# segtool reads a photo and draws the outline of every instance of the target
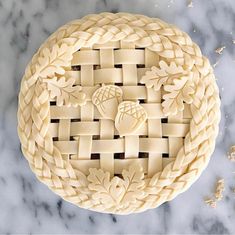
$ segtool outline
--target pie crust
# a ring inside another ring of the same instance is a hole
[[[188,35],[177,28],[158,19],[124,13],[102,13],[87,16],[63,26],[50,36],[33,57],[26,69],[21,85],[19,96],[18,121],[18,130],[23,153],[36,177],[64,199],[83,208],[108,213],[125,214],[141,212],[147,209],[154,208],[171,199],[187,189],[200,175],[206,166],[214,149],[220,117],[220,103],[218,90],[212,68],[207,58],[202,55],[199,48]]]

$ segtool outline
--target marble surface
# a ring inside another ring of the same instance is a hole
[[[230,145],[235,143],[235,45],[233,41],[235,37],[235,0],[194,0],[193,7],[187,7],[187,0],[168,1],[154,0],[149,1],[139,0],[88,0],[84,1],[72,0],[0,0],[0,123],[0,233],[95,233],[113,233],[128,234],[132,233],[197,234],[235,234],[235,196],[230,189],[235,186],[235,175],[231,173],[235,168],[235,164],[227,160],[226,153]],[[27,63],[40,44],[55,30],[61,25],[73,19],[81,17],[89,13],[101,12],[104,11],[116,12],[121,11],[139,13],[154,17],[158,17],[164,20],[177,25],[182,29],[190,34],[194,41],[199,44],[204,54],[210,58],[212,64],[217,64],[215,70],[221,94],[222,106],[222,118],[219,136],[214,154],[207,169],[193,186],[170,203],[166,203],[158,208],[139,214],[124,216],[118,216],[96,213],[81,209],[62,200],[36,179],[22,155],[16,129],[17,94],[19,90],[20,81]],[[225,197],[215,210],[205,205],[203,198],[212,193],[215,182],[218,177],[224,178],[226,185]],[[215,49],[222,46],[226,47],[221,55],[215,54]]]

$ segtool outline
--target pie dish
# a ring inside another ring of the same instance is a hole
[[[220,103],[218,90],[212,68],[207,58],[202,55],[199,47],[192,41],[188,35],[177,28],[158,19],[124,13],[102,13],[87,16],[69,23],[59,29],[49,37],[34,56],[26,69],[21,85],[19,96],[18,121],[18,131],[23,153],[36,177],[64,199],[83,208],[107,213],[126,214],[140,212],[156,207],[172,199],[185,190],[198,178],[207,165],[214,148],[220,117]]]

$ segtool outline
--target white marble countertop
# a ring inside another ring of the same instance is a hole
[[[230,145],[235,143],[235,45],[233,41],[235,37],[235,0],[193,0],[193,8],[187,7],[187,0],[157,0],[88,0],[84,1],[74,0],[0,0],[0,123],[0,233],[87,233],[91,234],[102,233],[143,233],[180,234],[184,233],[207,234],[235,234],[235,196],[230,189],[235,186],[235,175],[231,173],[235,170],[235,163],[231,163],[226,157],[226,153]],[[197,182],[186,192],[182,194],[170,203],[166,203],[158,208],[139,214],[124,216],[116,216],[91,212],[77,207],[62,200],[36,179],[22,155],[16,129],[17,95],[19,91],[19,85],[26,65],[36,50],[45,39],[60,26],[73,19],[80,18],[89,13],[94,13],[104,11],[116,12],[121,11],[139,13],[154,17],[158,17],[168,22],[176,24],[182,29],[190,34],[194,41],[199,44],[204,54],[209,57],[212,64],[218,61],[215,71],[221,93],[222,107],[222,118],[220,131],[215,151],[208,167]],[[225,197],[218,205],[215,210],[205,205],[203,198],[212,193],[215,182],[218,177],[224,178],[226,185]],[[222,46],[226,46],[222,55],[215,54],[215,49]]]

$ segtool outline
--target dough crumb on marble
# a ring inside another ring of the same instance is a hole
[[[233,162],[235,162],[235,145],[231,147],[230,150],[228,157],[229,160]]]
[[[222,200],[223,196],[223,193],[225,189],[225,184],[224,179],[221,179],[217,181],[215,195],[216,200],[218,201]]]
[[[193,1],[192,0],[188,0],[187,8],[188,6],[188,8],[192,8],[193,6]]]
[[[217,48],[215,51],[217,54],[222,55],[223,51],[226,47],[224,46]]]
[[[225,189],[225,184],[224,179],[219,179],[216,183],[215,191],[213,197],[209,198],[206,198],[204,201],[206,204],[213,208],[216,208],[217,204],[217,202],[222,200],[223,196],[223,193]]]
[[[209,199],[205,199],[204,202],[209,206],[213,208],[216,208],[217,206],[216,200],[215,199],[207,198]]]

